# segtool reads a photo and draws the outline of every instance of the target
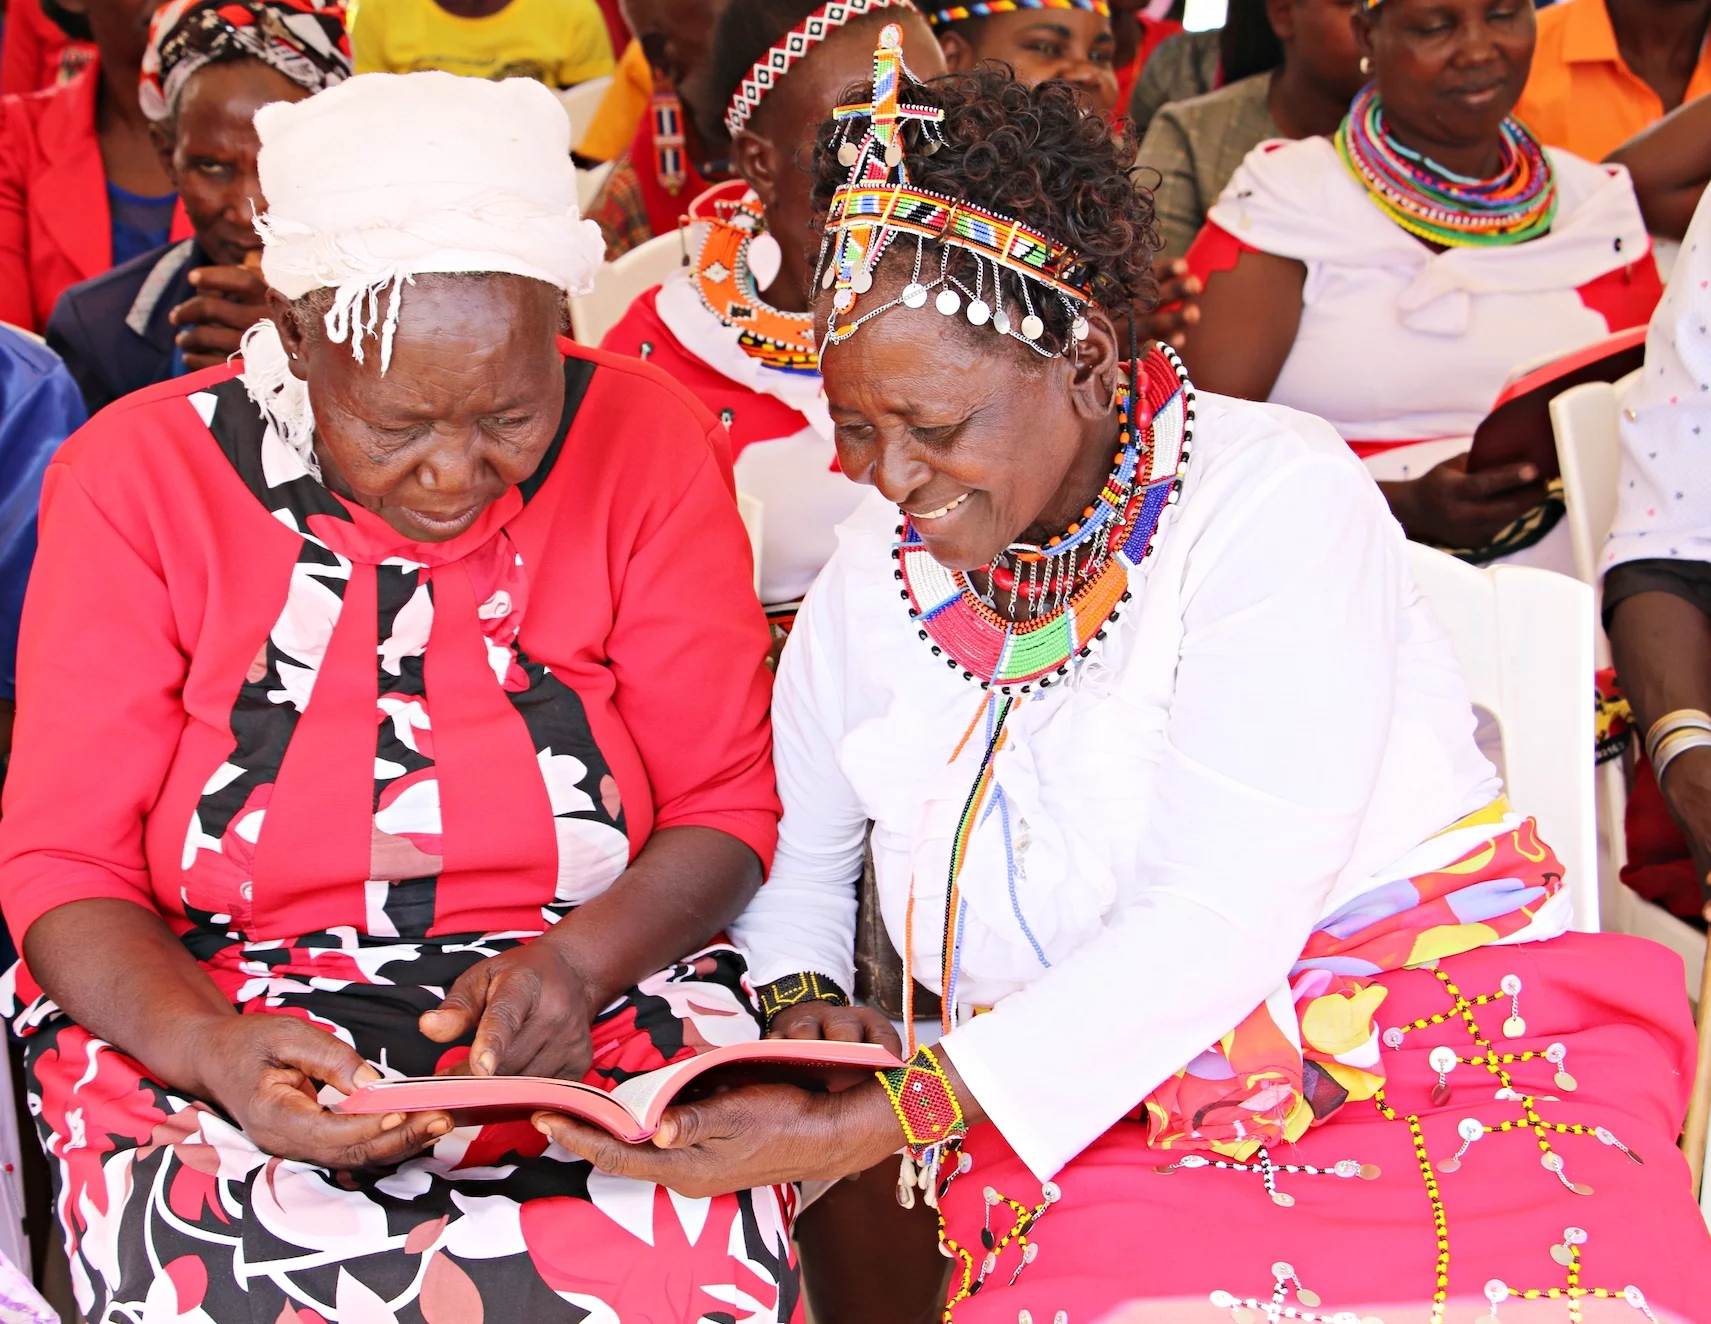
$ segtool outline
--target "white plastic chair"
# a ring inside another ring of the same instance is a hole
[[[577,169],[577,188],[579,212],[586,214],[601,190],[613,169],[613,162],[606,162],[589,169]]]
[[[761,581],[761,554],[764,523],[764,505],[758,498],[740,491],[737,495],[738,508],[750,543],[754,568],[754,585],[758,597]]]
[[[570,122],[573,149],[585,133],[614,81],[613,75],[606,75],[580,83],[568,88],[556,90],[555,93]]]
[[[678,232],[658,236],[602,266],[596,275],[593,292],[570,301],[573,337],[583,345],[598,345],[605,333],[621,319],[633,300],[648,289],[658,284],[684,263],[684,249]]]
[[[1478,569],[1432,548],[1409,542],[1416,581],[1450,636],[1469,684],[1472,702],[1492,713],[1502,732],[1509,798],[1518,812],[1536,817],[1541,835],[1562,861],[1576,931],[1595,932],[1600,927],[1592,764],[1593,724],[1592,593],[1588,587],[1566,576],[1534,568],[1507,566]]]

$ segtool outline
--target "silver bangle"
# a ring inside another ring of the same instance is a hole
[[[1661,789],[1665,772],[1680,754],[1694,748],[1711,748],[1711,731],[1695,726],[1678,728],[1673,734],[1673,739],[1659,740],[1658,757],[1652,759],[1654,775]]]
[[[1677,732],[1688,730],[1699,730],[1711,733],[1711,715],[1697,709],[1680,709],[1667,713],[1658,719],[1647,732],[1644,743],[1648,760],[1655,764],[1658,752],[1667,737]]]

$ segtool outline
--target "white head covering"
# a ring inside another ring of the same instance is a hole
[[[567,120],[554,95],[532,79],[489,81],[436,72],[359,75],[306,100],[265,105],[254,117],[260,144],[259,177],[269,210],[255,222],[264,242],[262,272],[269,285],[291,300],[325,286],[336,293],[325,327],[334,344],[349,340],[356,360],[364,359],[363,339],[380,324],[381,372],[388,370],[403,285],[422,273],[508,273],[543,280],[573,295],[588,292],[606,247],[596,224],[580,219]],[[244,380],[253,399],[310,467],[313,420],[306,385],[292,375],[273,323],[262,321],[244,335]]]

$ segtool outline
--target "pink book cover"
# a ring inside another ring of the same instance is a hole
[[[336,1111],[355,1114],[446,1110],[478,1122],[522,1117],[539,1110],[562,1113],[598,1125],[625,1142],[639,1143],[652,1137],[664,1112],[696,1080],[718,1070],[723,1081],[766,1079],[821,1083],[832,1089],[848,1086],[872,1072],[900,1067],[904,1064],[882,1045],[814,1040],[770,1039],[727,1045],[622,1082],[609,1092],[580,1082],[529,1076],[480,1077],[464,1075],[392,1078],[364,1086],[334,1106]]]

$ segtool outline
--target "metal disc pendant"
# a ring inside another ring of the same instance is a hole
[[[827,289],[831,288],[836,278],[836,267],[832,264],[828,263],[821,279],[821,289]]]
[[[1461,1166],[1461,1160],[1454,1158],[1440,1160],[1436,1165],[1440,1172],[1451,1173],[1458,1171]]]
[[[1578,1195],[1590,1197],[1594,1194],[1594,1188],[1587,1184],[1578,1182],[1573,1184],[1572,1190]]]
[[[1077,341],[1085,341],[1090,336],[1090,325],[1086,317],[1078,316],[1072,321],[1072,337]]]
[[[894,168],[903,162],[904,153],[901,143],[894,139],[885,149],[885,161],[888,166]]]
[[[1433,1107],[1443,1107],[1449,1101],[1451,1094],[1449,1086],[1446,1082],[1440,1081],[1431,1088],[1430,1099]]]
[[[1382,1174],[1382,1170],[1378,1165],[1369,1163],[1362,1163],[1358,1174],[1361,1178],[1369,1181],[1378,1179]]]
[[[992,310],[988,304],[982,299],[973,299],[967,306],[966,315],[968,321],[975,326],[983,326],[991,320]]]
[[[1507,1039],[1517,1039],[1523,1037],[1526,1032],[1526,1021],[1518,1015],[1513,1015],[1506,1019],[1503,1025],[1503,1033]]]
[[[849,142],[844,142],[838,150],[838,162],[846,168],[855,166],[860,156],[860,151],[856,144]]]
[[[956,315],[961,306],[961,300],[959,294],[953,289],[947,288],[942,290],[937,297],[935,306],[938,312],[947,317]]]
[[[861,268],[854,273],[851,280],[852,287],[858,295],[865,295],[871,290],[873,283],[873,274],[865,268]]]
[[[1011,323],[1008,314],[1001,308],[993,315],[992,322],[993,330],[1002,335],[1008,335],[1011,329]]]
[[[840,289],[835,295],[833,300],[834,308],[840,312],[846,312],[853,306],[855,299],[854,293],[848,289]]]
[[[1554,1080],[1558,1088],[1566,1092],[1573,1092],[1577,1087],[1577,1081],[1572,1075],[1560,1069],[1555,1075]]]
[[[1029,314],[1023,318],[1021,325],[1021,332],[1024,337],[1030,340],[1038,340],[1044,333],[1045,327],[1042,319],[1034,314]]]
[[[910,309],[919,309],[927,303],[928,292],[925,286],[915,282],[910,282],[903,290],[900,297],[903,304]]]
[[[1571,1264],[1574,1257],[1570,1247],[1561,1243],[1553,1245],[1550,1249],[1551,1256],[1555,1262],[1565,1267]]]
[[[1295,1294],[1297,1299],[1300,1304],[1310,1309],[1318,1307],[1321,1303],[1321,1299],[1318,1294],[1309,1289],[1298,1287]]]
[[[1275,1204],[1281,1207],[1293,1207],[1296,1202],[1294,1197],[1286,1192],[1278,1191],[1272,1191],[1271,1197]]]

